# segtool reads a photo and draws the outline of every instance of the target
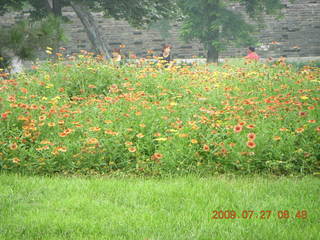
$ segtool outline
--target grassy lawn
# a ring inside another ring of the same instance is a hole
[[[275,239],[318,239],[320,226],[319,219],[320,190],[319,179],[313,177],[295,178],[247,177],[213,177],[209,178],[189,177],[170,178],[158,180],[154,179],[129,178],[123,179],[95,178],[33,177],[3,174],[0,177],[0,239],[149,239]],[[211,219],[213,210],[235,210],[239,217],[244,210],[272,210],[270,219],[260,219],[262,214],[257,212],[249,219]],[[289,219],[278,219],[278,210],[288,210],[290,215]],[[297,210],[307,210],[307,218],[301,219],[295,217]]]

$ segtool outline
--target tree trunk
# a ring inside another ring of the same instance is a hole
[[[80,2],[75,2],[71,1],[71,6],[81,21],[85,28],[89,39],[95,49],[97,53],[108,59],[111,59],[110,55],[108,51],[110,48],[107,43],[104,42],[102,36],[99,31],[96,23],[92,15],[87,7],[84,3]]]
[[[14,56],[11,60],[11,69],[10,73],[12,74],[19,73],[23,71],[23,65],[22,61],[18,56]]]
[[[52,8],[54,15],[57,16],[61,17],[62,15],[62,8],[60,0],[53,0],[52,6],[53,4]]]
[[[219,53],[218,49],[217,49],[213,46],[211,45],[213,44],[208,44],[207,49],[207,63],[214,63],[212,62],[218,63]]]
[[[213,62],[218,63],[219,51],[217,44],[219,44],[220,30],[216,29],[212,30],[212,24],[217,25],[218,14],[212,14],[212,10],[218,12],[221,6],[220,5],[220,0],[216,0],[214,1],[206,1],[207,3],[206,11],[207,11],[205,15],[208,17],[206,25],[205,25],[209,34],[208,33],[208,37],[205,42],[206,43],[207,53],[207,63],[211,63]]]

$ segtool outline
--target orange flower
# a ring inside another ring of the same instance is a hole
[[[256,146],[256,144],[252,141],[248,141],[247,144],[248,147],[251,148],[255,148]]]
[[[178,137],[185,138],[189,136],[190,135],[183,133],[182,133],[178,135],[180,136]]]
[[[134,144],[131,142],[125,142],[126,147],[127,146],[130,146]]]
[[[68,135],[64,132],[62,132],[58,134],[60,137],[66,137]]]
[[[224,155],[228,154],[228,152],[226,148],[222,148],[221,150],[221,154]]]
[[[109,129],[105,129],[107,130],[103,131],[107,134],[114,136],[118,135],[118,132],[115,132]]]
[[[210,151],[210,147],[209,146],[205,144],[203,147],[203,150],[206,151]]]
[[[45,115],[41,115],[43,116],[39,116],[39,120],[42,121],[43,121],[47,118],[46,117]]]
[[[299,116],[303,117],[307,116],[307,112],[299,112]]]
[[[253,141],[256,137],[256,134],[254,133],[249,133],[247,136],[249,140]]]
[[[141,128],[145,128],[147,126],[144,124],[139,124],[139,125]]]
[[[27,131],[28,132],[24,132],[23,137],[30,137],[31,135],[31,133]]]
[[[69,134],[73,132],[73,129],[69,128],[67,128],[67,129],[63,131],[67,134]]]
[[[248,129],[252,129],[255,128],[255,125],[251,124],[246,126]]]
[[[64,137],[68,135],[73,132],[73,129],[68,128],[61,133],[59,133],[59,136]]]
[[[309,123],[316,123],[316,120],[308,120]]]
[[[6,119],[8,117],[8,113],[2,113],[1,116],[2,119]]]
[[[162,154],[158,153],[154,153],[151,157],[151,159],[156,161],[159,162],[159,160],[164,156]]]
[[[31,109],[36,110],[38,109],[38,106],[34,104],[33,103],[30,107]]]
[[[15,157],[15,158],[12,159],[12,162],[17,164],[18,163],[21,161],[20,159]]]
[[[48,150],[49,148],[49,146],[45,145],[47,146],[39,147],[41,148],[36,148],[37,151]]]
[[[18,147],[19,146],[15,143],[11,143],[13,144],[10,144],[9,148],[12,150],[16,150]]]
[[[101,130],[101,128],[97,127],[90,127],[89,130],[93,132],[96,132]]]
[[[21,92],[26,94],[27,92],[28,94],[28,90],[25,88],[20,88]]]
[[[314,110],[316,108],[313,106],[309,106],[308,109],[310,110]]]
[[[320,127],[318,127],[317,126],[316,131],[320,133]]]
[[[161,135],[161,133],[156,133],[152,136],[156,137],[160,137]]]
[[[304,130],[304,128],[297,128],[295,131],[298,133],[302,133]]]
[[[40,144],[45,145],[45,144],[54,145],[54,144],[46,139],[44,141],[43,139],[40,143]]]
[[[282,131],[288,131],[290,129],[284,128],[280,128],[280,131],[284,132]]]
[[[138,138],[143,138],[145,136],[141,133],[140,133],[136,135]]]
[[[61,152],[66,152],[67,150],[67,148],[65,147],[58,147],[54,150]]]
[[[275,136],[272,138],[276,141],[278,141],[282,138],[279,136]]]
[[[135,147],[131,147],[127,149],[129,150],[128,151],[132,153],[136,152],[137,149]]]
[[[238,125],[234,127],[234,131],[238,133],[242,131],[242,126],[240,125]]]
[[[95,138],[91,138],[87,139],[86,143],[88,144],[92,144],[90,145],[95,144],[99,144],[99,141]]]

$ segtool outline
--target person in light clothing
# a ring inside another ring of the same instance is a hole
[[[245,58],[249,60],[253,60],[258,61],[260,58],[256,52],[255,53],[255,48],[253,47],[249,47],[248,49],[248,53],[246,57]]]

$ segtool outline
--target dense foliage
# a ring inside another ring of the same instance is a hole
[[[208,62],[217,62],[221,51],[232,45],[241,46],[249,46],[254,44],[258,41],[254,36],[256,25],[248,22],[240,12],[233,9],[231,4],[238,3],[245,6],[244,7],[249,17],[255,20],[262,20],[262,13],[273,14],[279,13],[279,11],[282,7],[281,0],[235,0],[231,1],[213,0],[178,0],[178,5],[181,11],[182,19],[182,26],[181,33],[183,38],[188,41],[199,40],[204,46],[207,51],[207,58]]]
[[[163,68],[160,64],[152,62],[138,66],[134,64],[121,67],[105,63],[85,53],[67,61],[48,63],[40,67],[35,65],[31,72],[19,75],[12,79],[1,80],[0,117],[0,168],[6,171],[40,173],[88,173],[92,174],[121,172],[148,175],[180,174],[195,173],[206,174],[232,172],[242,173],[307,174],[315,174],[319,169],[320,147],[319,103],[320,68],[306,67],[298,71],[283,62],[278,62],[273,65],[243,62],[227,63],[222,66],[194,66]],[[62,53],[57,53],[58,57],[63,60]]]
[[[22,59],[35,59],[39,53],[40,50],[45,50],[48,45],[54,47],[58,47],[58,43],[64,39],[64,35],[61,26],[61,21],[51,15],[41,20],[37,21],[22,20],[13,25],[9,28],[4,28],[0,30],[0,51],[5,57],[6,53],[10,56],[17,56]]]

